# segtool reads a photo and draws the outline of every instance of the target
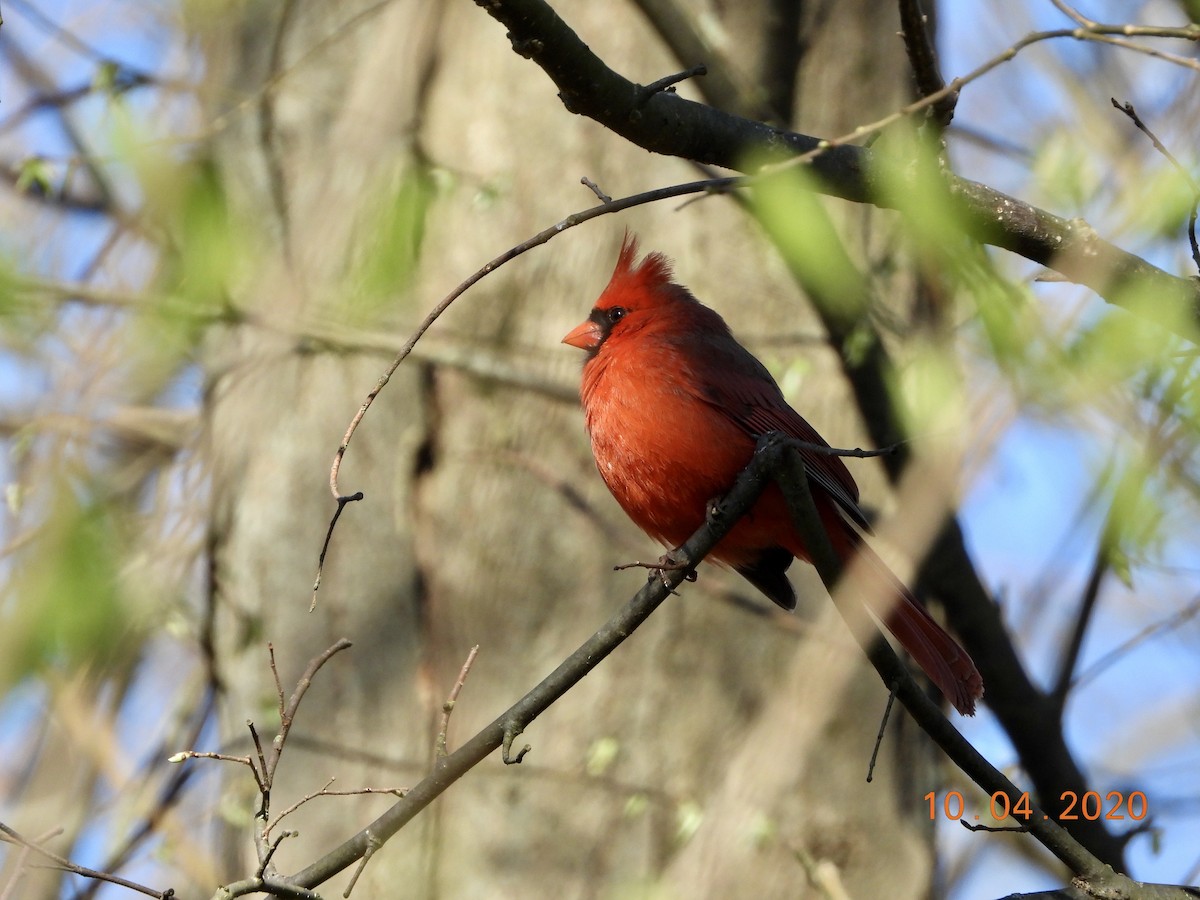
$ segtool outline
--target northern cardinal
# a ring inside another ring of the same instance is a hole
[[[621,507],[642,530],[667,546],[678,547],[702,525],[708,503],[726,493],[751,459],[759,436],[776,430],[804,442],[829,446],[790,405],[765,366],[735,340],[721,315],[700,303],[687,288],[673,282],[670,261],[656,252],[637,262],[637,238],[626,236],[611,279],[587,319],[564,337],[563,342],[587,352],[582,375],[581,398],[595,462],[604,480]],[[858,487],[839,457],[802,450],[813,498],[834,550],[845,563],[860,553],[870,558],[870,571],[883,581],[878,612],[889,629],[959,712],[970,716],[983,692],[982,679],[969,656],[939,625],[864,542],[861,533],[869,525],[858,503]],[[716,545],[710,557],[735,569],[781,608],[793,610],[797,599],[785,573],[794,558],[810,559],[803,540],[794,529],[782,491],[772,483],[749,513]]]

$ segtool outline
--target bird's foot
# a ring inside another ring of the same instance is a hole
[[[710,525],[715,525],[725,516],[725,510],[723,505],[724,497],[714,497],[707,502],[705,506],[706,518],[706,523]]]

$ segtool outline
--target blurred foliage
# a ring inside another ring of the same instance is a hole
[[[54,169],[50,162],[40,157],[34,156],[23,160],[19,166],[15,186],[19,192],[32,191],[39,194],[50,196],[54,190]]]
[[[160,290],[164,297],[179,301],[177,308],[182,312],[214,314],[228,304],[231,283],[246,270],[254,245],[247,230],[231,215],[221,176],[211,161],[201,160],[180,165],[164,159],[150,160],[144,157],[140,172],[144,191],[150,202],[148,223],[160,230],[165,247],[159,276]]]
[[[1055,209],[1077,211],[1097,195],[1104,186],[1104,174],[1102,160],[1092,147],[1080,143],[1077,135],[1060,128],[1048,135],[1034,155],[1031,168],[1032,179],[1044,201]]]
[[[1158,465],[1144,455],[1116,467],[1105,480],[1111,482],[1112,501],[1101,538],[1101,550],[1114,573],[1130,590],[1134,586],[1131,560],[1145,557],[1152,546],[1161,549],[1161,526],[1164,519],[1163,500],[1151,478]]]
[[[145,624],[121,585],[120,568],[128,552],[126,530],[110,505],[92,498],[80,500],[75,489],[63,484],[54,492],[52,509],[36,540],[15,560],[0,630],[0,687],[6,689],[22,678],[41,673],[90,670],[97,676],[127,660],[138,647]]]
[[[847,252],[830,216],[824,205],[827,201],[814,192],[810,171],[802,166],[790,166],[753,182],[750,195],[753,212],[790,269],[813,301],[821,306],[831,318],[843,323],[845,331],[851,331],[870,307],[866,281]]]
[[[425,232],[426,216],[437,189],[435,179],[424,165],[413,161],[398,177],[395,184],[378,191],[368,191],[366,207],[360,217],[360,253],[355,262],[346,296],[338,311],[345,324],[363,326],[378,324],[383,316],[395,309],[397,298],[405,295],[412,284]]]

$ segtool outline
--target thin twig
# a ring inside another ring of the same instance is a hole
[[[1074,679],[1072,688],[1077,688],[1081,685],[1096,678],[1104,671],[1116,663],[1139,645],[1158,634],[1178,628],[1200,614],[1200,599],[1196,599],[1192,603],[1163,620],[1145,627],[1094,662]]]
[[[269,814],[271,782],[267,775],[267,766],[261,740],[254,724],[251,720],[247,719],[245,723],[250,733],[252,742],[255,749],[258,763],[257,772],[261,773],[261,777],[257,778],[259,785],[261,802],[258,817],[265,821]]]
[[[265,773],[267,785],[271,785],[289,733],[302,699],[311,685],[313,679],[322,666],[336,654],[351,647],[352,643],[347,638],[341,638],[316,657],[312,659],[299,680],[281,716],[280,728],[272,743],[272,750],[267,762],[267,768]]]
[[[450,718],[464,684],[479,650],[479,645],[477,644],[471,648],[447,699],[443,704],[441,724],[435,744],[435,757],[438,764],[447,756],[447,738]]]
[[[637,560],[627,563],[615,564],[611,567],[613,571],[624,571],[636,568],[646,569],[655,572],[660,572],[678,570],[688,570],[686,580],[695,582],[696,574],[686,562],[675,562],[662,558],[653,563],[648,563]]]
[[[1073,674],[1078,661],[1084,638],[1092,617],[1104,578],[1109,571],[1108,557],[1103,536],[1096,551],[1072,632],[1062,656],[1057,677],[1049,696],[1056,705],[1061,718],[1072,684]],[[1109,530],[1106,526],[1105,537]],[[1110,509],[1110,516],[1114,513]]]
[[[399,798],[404,796],[408,788],[374,788],[368,787],[356,789],[336,790],[328,789],[337,778],[331,776],[324,786],[319,790],[306,795],[278,814],[264,829],[264,836],[269,836],[270,832],[285,818],[293,813],[306,804],[319,797],[338,797],[381,794],[391,795]]]
[[[270,820],[270,798],[275,774],[300,704],[318,671],[335,654],[352,646],[350,641],[342,638],[311,660],[285,705],[272,644],[268,644],[270,667],[275,679],[279,700],[280,727],[272,741],[269,753],[265,752],[258,731],[251,720],[246,722],[257,757],[257,764],[251,756],[239,757],[215,752],[197,751],[182,751],[171,756],[168,761],[176,764],[191,759],[210,759],[237,763],[247,766],[253,774],[260,796],[260,805],[255,817],[259,824],[254,831],[254,842],[259,861],[259,870],[251,879],[221,888],[216,897],[233,897],[259,890],[271,879],[267,869],[280,841],[291,833],[285,833],[271,843],[270,832],[274,824]],[[310,896],[306,893],[297,893],[293,890],[288,896]]]
[[[1131,102],[1121,104],[1114,98],[1110,98],[1113,107],[1124,113],[1132,121],[1134,125],[1148,137],[1157,151],[1166,158],[1179,173],[1186,179],[1192,190],[1193,203],[1189,215],[1188,234],[1193,260],[1200,271],[1200,245],[1197,241],[1196,229],[1197,217],[1197,208],[1200,203],[1200,186],[1188,171],[1162,143],[1156,135],[1140,118]]]
[[[866,782],[870,784],[873,780],[873,774],[880,748],[881,748],[887,724],[890,718],[896,697],[898,686],[893,684],[889,692],[889,697],[882,716],[874,747],[869,762]]]
[[[285,830],[278,835],[269,845],[260,862],[257,873],[257,877],[261,878],[265,877],[272,858],[278,849],[283,840],[298,836],[299,832],[292,830]]]
[[[321,582],[324,562],[336,524],[347,502],[363,499],[362,491],[346,496],[341,493],[338,478],[342,461],[358,426],[378,395],[424,335],[448,308],[469,289],[493,271],[528,251],[549,241],[563,232],[603,215],[613,214],[631,208],[665,199],[748,183],[748,176],[732,176],[675,185],[632,195],[616,200],[602,202],[597,206],[572,214],[495,257],[457,286],[430,311],[405,343],[362,403],[349,424],[332,462],[329,478],[329,486],[337,506],[329,525],[319,558],[310,610],[315,609],[317,592]]]
[[[572,214],[495,257],[458,285],[432,308],[405,343],[367,396],[348,426],[331,465],[329,483],[331,494],[340,503],[344,502],[338,479],[342,459],[358,426],[375,399],[426,332],[457,299],[487,275],[530,250],[547,242],[568,230],[600,216],[612,214],[657,201],[707,191],[714,188],[749,183],[749,176],[731,176],[725,178],[684,183],[639,193],[598,205]],[[348,499],[362,499],[360,493]]]
[[[282,720],[285,710],[285,696],[277,666],[273,644],[272,642],[268,642],[269,667],[272,674],[276,690],[277,700],[277,710],[281,720]]]
[[[971,832],[1004,833],[1028,833],[1030,830],[1028,826],[1019,824],[1014,826],[995,826],[983,824],[973,824],[968,822],[964,819],[960,819],[959,822],[965,829]]]
[[[54,864],[56,868],[87,878],[111,883],[162,900],[169,900],[175,896],[174,888],[160,891],[110,873],[103,872],[82,866],[52,852],[32,841],[27,840],[7,825],[0,823],[0,833],[11,842],[29,850]]]
[[[643,106],[653,95],[666,91],[673,91],[674,85],[689,79],[707,74],[706,65],[698,64],[687,70],[663,77],[647,85],[639,87],[638,96],[636,106]]]
[[[241,757],[215,752],[187,750],[178,752],[169,757],[167,761],[171,763],[179,763],[191,759],[208,759],[235,763],[247,766],[253,771],[255,767],[250,756]]]
[[[317,571],[312,590],[312,596],[309,612],[313,612],[316,608],[317,594],[321,583],[324,563],[337,522],[346,504],[362,500],[364,495],[361,491],[345,496],[338,495],[336,485],[336,471],[349,440],[362,417],[378,392],[386,382],[386,378],[375,389],[360,409],[343,439],[343,444],[335,463],[335,473],[331,477],[337,507],[328,526],[319,556]]]
[[[1062,0],[1050,0],[1062,13],[1082,27],[1086,29],[1094,29],[1099,23],[1085,17],[1080,13]]]
[[[353,873],[343,894],[344,899],[349,897],[366,866],[377,850],[382,846],[383,842],[375,838],[368,829],[367,836],[367,843],[365,851],[358,865]]]
[[[580,180],[581,184],[589,188],[596,197],[603,203],[612,203],[612,198],[608,195],[595,182],[583,175]]]

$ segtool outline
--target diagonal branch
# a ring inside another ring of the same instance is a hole
[[[704,524],[683,546],[668,556],[677,564],[662,567],[622,609],[537,686],[456,751],[440,758],[429,774],[380,817],[331,852],[294,875],[276,879],[276,883],[304,889],[316,887],[380,847],[457,780],[500,747],[507,761],[519,761],[525,750],[510,758],[508,752],[514,738],[621,644],[691,574],[702,559],[754,504],[772,477],[783,484],[815,556],[822,579],[831,588],[840,576],[839,567],[812,503],[800,454],[792,452],[799,444],[772,433],[760,440],[756,453],[727,496],[710,508]],[[1005,793],[1016,810],[1021,792],[962,737],[934,702],[927,697],[886,642],[872,639],[861,627],[864,614],[847,603],[839,606],[872,662],[916,720],[963,771],[989,793]],[[1054,820],[1033,809],[1029,821],[1020,823],[1080,879],[1108,890],[1119,890],[1131,884],[1095,857]],[[258,878],[223,886],[220,898],[236,897],[259,889]]]
[[[860,602],[845,602],[844,593],[835,589],[842,575],[842,565],[830,542],[811,495],[802,455],[789,449],[780,459],[777,479],[787,500],[794,524],[810,552],[813,564],[853,635],[885,684],[889,686],[917,723],[964,773],[988,795],[1005,794],[1009,799],[1010,809],[1017,809],[1022,792],[989,762],[962,736],[937,705],[927,696],[887,642],[877,639],[877,631],[867,623],[867,610]],[[1039,841],[1078,877],[1113,887],[1130,883],[1125,876],[1117,875],[1041,809],[1032,808],[1029,815],[1014,821]]]
[[[659,93],[639,104],[639,86],[609,68],[543,0],[475,0],[506,27],[515,52],[536,62],[559,88],[559,95],[568,111],[591,118],[618,135],[650,151],[741,171],[752,165],[746,160],[780,161],[804,154],[824,193],[848,200],[889,208],[902,201],[903,191],[883,192],[884,184],[905,184],[911,173],[892,171],[886,159],[868,149],[845,143],[863,136],[865,129],[833,140],[825,140],[738,117],[670,93]],[[1150,319],[1195,341],[1200,318],[1200,283],[1172,275],[1100,238],[1090,226],[1079,220],[1067,220],[978,183],[946,173],[947,186],[968,233],[978,241],[1009,250],[1096,291],[1103,299]],[[939,101],[942,92],[934,92],[900,111],[910,115]],[[985,66],[987,71],[1015,55],[1015,48]],[[1024,45],[1056,35],[1039,33],[1029,36]],[[954,79],[945,90],[959,90],[966,79]],[[1136,303],[1136,298],[1154,297],[1154,304]]]
[[[99,871],[75,863],[25,838],[9,826],[0,823],[0,842],[15,844],[28,850],[49,861],[55,868],[87,878],[102,881],[120,886],[132,891],[163,900],[174,897],[174,889],[160,891],[111,873]]]
[[[770,459],[758,454],[723,501],[710,511],[704,526],[675,553],[682,564],[654,574],[640,591],[621,610],[538,685],[457,750],[439,759],[428,776],[409,790],[404,797],[366,828],[302,871],[284,880],[298,886],[315,887],[348,867],[387,840],[468,771],[498,748],[504,748],[506,759],[514,738],[622,643],[693,572],[700,561],[754,503],[767,483]],[[224,890],[235,891],[239,885],[228,885]]]

